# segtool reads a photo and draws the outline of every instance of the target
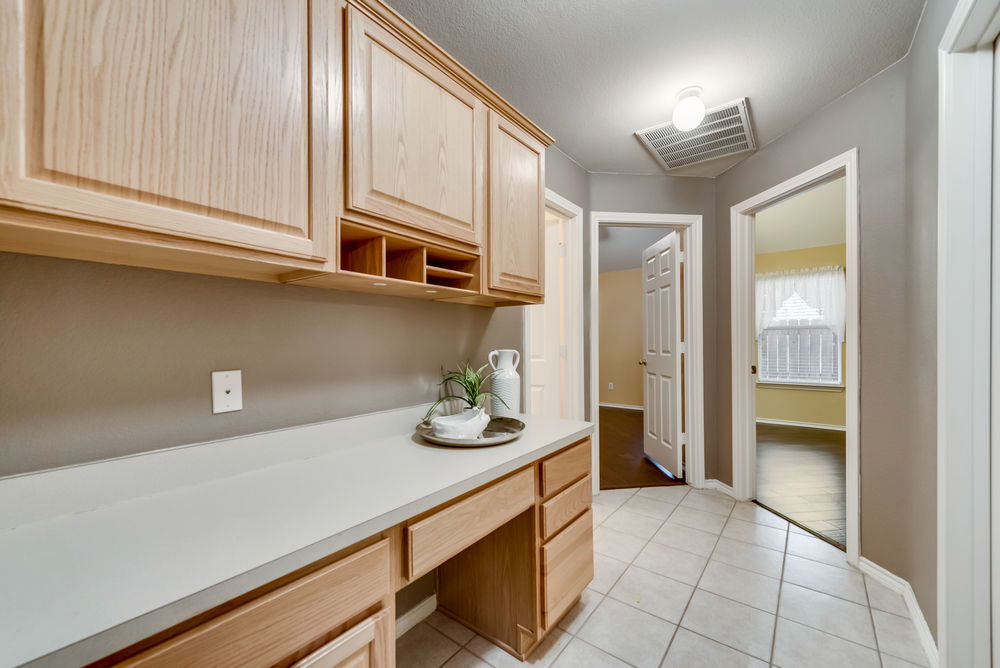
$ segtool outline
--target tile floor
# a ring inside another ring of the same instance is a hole
[[[764,668],[770,665],[785,668],[909,668],[928,665],[902,597],[846,565],[844,553],[754,504],[736,502],[721,493],[684,486],[605,491],[595,498],[595,578],[576,605],[524,663],[539,668]],[[437,612],[397,640],[397,667],[406,668],[504,668],[521,663],[459,624]]]
[[[846,434],[842,432],[777,425],[757,424],[757,464],[758,502],[842,545],[846,545]]]

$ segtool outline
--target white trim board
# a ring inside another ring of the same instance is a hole
[[[916,632],[929,664],[930,668],[937,668],[941,665],[938,650],[925,618],[909,582],[895,575],[867,559],[862,557],[858,566],[862,572],[896,593],[902,595]]]
[[[731,207],[731,297],[733,490],[738,501],[756,498],[756,424],[755,377],[751,371],[756,352],[754,324],[755,298],[755,214],[768,206],[815,186],[842,176],[846,178],[847,297],[846,310],[845,400],[846,404],[846,528],[848,562],[856,566],[860,557],[860,463],[859,442],[860,406],[859,247],[858,152],[856,147],[772,188]]]
[[[703,219],[701,215],[655,214],[595,211],[591,213],[590,228],[591,255],[590,298],[590,415],[595,427],[593,438],[594,450],[594,471],[599,469],[599,265],[599,226],[639,227],[659,226],[685,230],[685,284],[684,301],[686,310],[684,336],[687,354],[685,391],[686,395],[687,453],[685,466],[685,480],[695,488],[705,488],[704,389],[703,276],[704,262]]]
[[[434,613],[437,608],[437,598],[436,594],[432,594],[405,613],[395,619],[395,636],[397,639]]]
[[[643,406],[639,406],[599,402],[599,407],[603,407],[638,411],[644,410]]]
[[[566,268],[568,289],[565,307],[567,352],[565,385],[567,413],[566,418],[583,421],[585,412],[584,387],[584,367],[583,264],[583,209],[547,188],[545,206],[565,219]],[[522,412],[530,412],[531,368],[531,306],[524,306],[522,310]],[[599,490],[599,464],[595,455],[593,468],[594,490]]]
[[[705,481],[704,489],[713,489],[726,494],[734,499],[735,497],[732,487],[716,479],[709,479]]]
[[[1000,534],[1000,430],[990,430],[1000,417],[1000,284],[1000,235],[995,232],[1000,216],[994,217],[994,43],[1000,30],[1000,0],[959,0],[938,49],[937,405],[937,633],[942,667],[1000,665],[1000,564],[997,560]]]
[[[846,426],[802,422],[765,418],[761,418],[757,417],[755,423],[762,424],[766,424],[788,426],[845,432],[846,432]]]

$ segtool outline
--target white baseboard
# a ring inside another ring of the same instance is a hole
[[[413,608],[395,619],[395,636],[397,639],[411,629],[428,617],[437,609],[437,598],[435,593],[422,601]]]
[[[607,403],[599,402],[599,406],[603,407],[630,410],[641,411],[645,410],[643,406],[626,405],[619,404]]]
[[[712,489],[724,493],[731,497],[735,498],[734,492],[732,487],[716,479],[707,479],[705,482],[705,489]]]
[[[907,581],[895,575],[863,557],[859,561],[860,570],[893,591],[902,595],[928,661],[931,668],[939,668],[940,664],[938,648],[935,643],[924,615],[921,610],[911,586]]]
[[[761,418],[756,418],[756,423],[776,425],[791,426],[806,428],[820,429],[846,432],[846,426],[832,425],[816,423],[809,423],[775,419]]]

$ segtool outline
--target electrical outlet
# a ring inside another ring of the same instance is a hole
[[[614,389],[613,384],[613,382],[609,382],[608,390],[612,390]]]
[[[238,411],[242,410],[241,370],[235,370],[229,371],[212,372],[212,382],[213,414]]]

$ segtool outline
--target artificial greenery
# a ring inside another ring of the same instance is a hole
[[[485,365],[477,370],[472,369],[467,361],[462,369],[445,373],[444,380],[438,385],[445,385],[452,382],[456,383],[464,390],[465,396],[450,395],[440,398],[430,409],[423,419],[428,420],[440,404],[448,400],[456,399],[465,401],[469,408],[480,408],[488,396],[496,397],[507,407],[506,401],[494,393],[481,390],[486,381],[501,371],[495,370],[484,377],[481,372],[489,365]]]

